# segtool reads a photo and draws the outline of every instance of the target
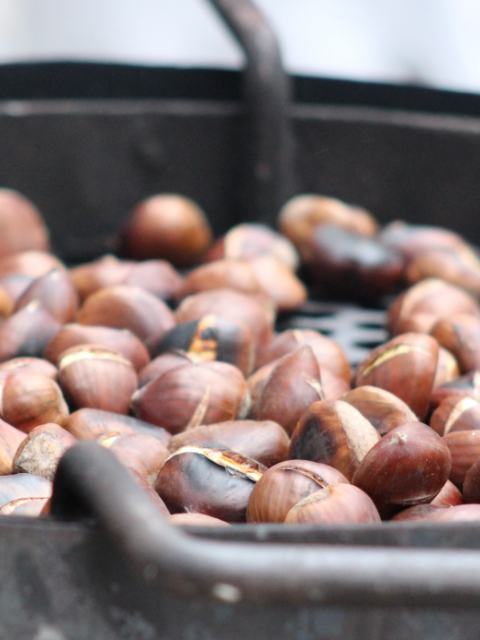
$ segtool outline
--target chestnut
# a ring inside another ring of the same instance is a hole
[[[190,428],[172,437],[168,445],[169,452],[174,452],[181,447],[191,445],[199,445],[207,443],[222,445],[236,452],[253,459],[267,467],[271,466],[288,458],[289,440],[287,433],[278,423],[268,420],[263,421],[245,420],[231,420],[218,423]]]
[[[1,392],[0,401],[0,415],[8,423],[27,433],[37,426],[50,422],[62,426],[69,413],[68,408],[60,388],[55,381],[46,376],[20,371],[9,375],[4,379],[0,388]]]
[[[249,499],[247,513],[247,521],[252,523],[271,522],[284,522],[286,516],[292,507],[304,498],[331,484],[342,483],[349,483],[342,473],[328,465],[306,460],[288,460],[277,464],[266,470],[256,484]]]
[[[0,514],[7,515],[22,515],[35,516],[39,515],[52,492],[52,483],[44,478],[27,473],[4,476],[0,476]]]
[[[26,306],[9,316],[0,326],[0,362],[12,359],[21,356],[42,357],[45,347],[62,325],[46,311],[42,307],[38,300],[34,300]]]
[[[152,436],[157,439],[165,446],[169,443],[171,436],[166,430],[158,426],[154,426],[132,417],[120,414],[92,408],[82,408],[70,414],[62,426],[78,439],[95,439],[105,434],[140,433],[146,434]]]
[[[441,490],[433,499],[429,504],[433,506],[438,506],[447,507],[460,505],[464,502],[462,494],[458,488],[448,479],[445,484]]]
[[[480,429],[480,402],[473,398],[465,397],[460,399],[455,396],[451,396],[446,398],[432,414],[429,426],[442,436],[455,431],[464,431]]]
[[[179,350],[197,355],[200,360],[216,360],[230,363],[238,367],[246,377],[251,373],[255,360],[255,347],[252,334],[248,326],[241,321],[235,321],[213,314],[209,314],[197,320],[179,324],[168,331],[163,337],[157,350],[159,354],[174,350]]]
[[[368,420],[356,409],[348,403],[339,400],[314,402],[302,415],[292,435],[290,446],[290,457],[294,460],[301,459],[324,463],[332,466],[343,473],[347,479],[351,480],[356,470],[367,453],[380,439],[380,435]]]
[[[246,294],[260,294],[265,293],[252,266],[247,262],[240,260],[228,259],[221,259],[199,266],[186,275],[183,285],[177,296],[177,300],[180,301],[186,297],[203,291],[226,288],[233,289]]]
[[[65,265],[57,258],[48,252],[40,250],[25,250],[5,257],[0,259],[0,279],[4,287],[6,279],[10,276],[20,277],[24,275],[24,286],[28,278],[31,284],[32,280],[41,276],[53,269],[66,270]]]
[[[312,234],[318,226],[327,223],[333,224],[364,236],[374,236],[378,230],[377,222],[366,210],[352,206],[335,198],[312,194],[302,194],[291,198],[281,209],[278,218],[279,230],[299,248]]]
[[[168,260],[178,267],[184,267],[193,265],[198,261],[210,246],[212,239],[212,233],[207,219],[204,213],[196,203],[185,197],[175,194],[159,194],[150,197],[138,204],[132,212],[123,232],[123,242],[122,251],[127,257],[142,260],[156,258]]]
[[[291,435],[300,417],[309,405],[323,398],[318,365],[310,346],[304,346],[280,358],[265,384],[251,411],[251,417],[256,420],[272,420],[278,423]]]
[[[471,467],[480,457],[480,430],[470,430],[468,431],[457,431],[446,434],[442,439],[450,451],[452,460],[451,470],[449,478],[453,483],[460,487],[462,486],[467,472]]]
[[[407,422],[416,420],[416,416],[411,410],[406,403],[390,392],[380,388],[366,385],[368,386],[360,386],[343,394],[341,400],[355,407],[376,429],[382,435]]]
[[[462,490],[464,499],[466,503],[480,503],[480,456],[468,470],[465,476]]]
[[[58,377],[58,369],[50,362],[41,358],[29,357],[19,357],[0,363],[0,379],[4,378],[11,373],[16,372],[23,372],[36,373],[48,377],[56,381]]]
[[[439,347],[438,358],[436,371],[433,386],[434,389],[456,378],[460,375],[460,371],[458,363],[452,353],[443,347]]]
[[[245,380],[239,369],[228,363],[213,361],[188,364],[168,370],[161,377],[156,378],[133,394],[131,404],[135,416],[152,424],[162,426],[173,434],[177,433],[189,427],[246,417],[249,408],[250,398]]]
[[[136,472],[143,478],[154,488],[157,476],[160,469],[169,456],[169,452],[165,446],[159,440],[148,434],[136,432],[119,434],[117,433],[105,433],[97,439],[98,443],[111,451],[120,462],[127,468]]]
[[[188,512],[197,512],[212,516],[228,522],[245,522],[247,505],[252,489],[266,468],[257,462],[237,453],[224,449],[195,446],[187,446],[178,450],[168,458],[158,473],[156,489],[171,513]]]
[[[82,301],[94,293],[101,289],[122,284],[133,267],[135,263],[131,261],[121,260],[112,255],[105,255],[97,260],[71,268],[69,272],[69,278],[76,289]]]
[[[38,300],[43,308],[54,318],[61,324],[70,322],[74,319],[79,307],[79,297],[67,274],[64,270],[53,269],[34,280],[16,302],[15,311],[23,308],[33,301]]]
[[[446,228],[427,225],[410,224],[403,221],[396,220],[385,226],[379,233],[378,238],[386,247],[400,251],[408,261],[417,255],[429,249],[435,249],[439,248],[448,249],[460,249],[465,246],[465,242],[461,236]]]
[[[449,477],[452,466],[452,457],[445,441],[428,426],[419,422],[407,422],[386,434],[365,456],[355,472],[352,482],[366,492],[375,503],[382,517],[387,517],[403,507],[429,502],[439,493]]]
[[[459,365],[461,373],[467,373],[480,368],[480,318],[465,314],[457,314],[445,319],[439,320],[431,329],[430,333],[438,342],[442,346],[452,353]]]
[[[154,379],[159,377],[168,370],[183,365],[202,361],[200,356],[191,352],[188,353],[180,350],[175,350],[171,352],[167,352],[155,358],[142,369],[139,373],[139,387],[143,387]]]
[[[25,433],[19,430],[0,419],[0,475],[10,475],[12,472],[12,461],[19,446],[25,439],[27,437]]]
[[[129,287],[122,285],[105,288],[89,296],[78,313],[77,322],[86,325],[101,325],[121,329],[128,329],[140,338],[151,353],[155,352],[158,344],[165,333],[175,325],[175,320],[172,312],[165,303],[149,293],[137,287]]]
[[[183,278],[177,270],[168,262],[164,260],[148,260],[134,264],[120,284],[129,286],[138,287],[165,301],[176,300],[183,285]]]
[[[358,367],[355,386],[371,385],[376,386],[391,392],[405,402],[419,419],[423,419],[426,415],[435,376],[438,358],[438,342],[429,335],[408,333],[396,337],[384,344],[372,350],[365,360]]]
[[[252,268],[263,290],[272,301],[277,308],[279,312],[287,312],[298,308],[307,300],[307,290],[305,286],[296,276],[291,269],[281,262],[275,257],[268,255],[253,258],[250,262]]]
[[[285,237],[266,225],[259,223],[242,223],[231,228],[223,237],[216,241],[204,258],[205,261],[209,261],[221,259],[250,261],[262,256],[271,256],[283,264],[293,272],[299,267],[299,256],[293,244]]]
[[[2,257],[27,250],[34,250],[49,251],[49,234],[42,215],[32,202],[19,192],[11,189],[0,188],[0,256]]]
[[[42,477],[52,481],[54,477],[58,463],[66,450],[76,444],[77,439],[59,425],[51,423],[47,423],[36,427],[30,431],[27,437],[22,441],[17,450],[13,459],[12,466],[12,473],[28,473]]]
[[[72,347],[63,352],[59,357],[58,365],[59,369],[59,383],[69,401],[77,408],[87,407],[127,414],[130,406],[130,399],[133,393],[137,388],[137,377],[132,364],[115,351],[87,344]]]
[[[76,346],[87,344],[95,344],[115,351],[131,362],[137,372],[144,368],[150,361],[148,350],[138,337],[128,329],[119,329],[102,326],[93,326],[73,323],[64,325],[53,337],[48,343],[43,354],[44,358],[57,365],[60,356],[66,349]]]
[[[285,518],[285,524],[297,524],[324,525],[358,523],[376,523],[381,521],[378,511],[370,497],[363,491],[350,484],[340,483],[327,486],[304,498],[290,509]]]
[[[455,397],[458,399],[468,397],[480,400],[480,371],[476,371],[459,376],[433,389],[430,400],[430,412],[434,412],[447,397]]]

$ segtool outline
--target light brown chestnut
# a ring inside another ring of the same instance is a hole
[[[452,353],[459,365],[461,373],[467,373],[480,368],[480,318],[465,314],[457,314],[445,319],[439,320],[433,327],[430,333],[438,342],[442,346]]]
[[[46,479],[41,477],[26,473],[4,476],[0,476],[0,514],[5,515],[39,516],[52,492],[52,483]]]
[[[280,358],[265,384],[251,411],[251,417],[255,420],[272,420],[279,423],[291,435],[300,417],[309,405],[324,398],[320,381],[320,374],[317,362],[309,345],[300,348]]]
[[[204,213],[196,203],[186,197],[175,194],[158,194],[146,199],[137,205],[132,212],[124,230],[122,251],[127,257],[141,260],[157,258],[167,260],[179,267],[191,266],[198,261],[210,246],[212,239],[212,233],[207,219]]]
[[[167,447],[172,453],[183,446],[192,445],[201,445],[207,443],[224,446],[247,457],[251,458],[267,467],[270,467],[288,458],[289,444],[289,439],[286,432],[279,424],[272,421],[234,420],[207,425],[202,425],[188,429],[172,437]]]
[[[127,414],[130,406],[130,399],[139,384],[132,363],[113,350],[108,350],[100,346],[86,344],[72,347],[63,352],[58,360],[59,376],[59,383],[64,392],[67,399],[76,408],[87,407],[111,411],[121,414]]]
[[[45,251],[33,250],[29,250],[13,254],[0,259],[0,280],[4,281],[9,276],[23,276],[33,279],[40,277],[53,269],[66,270],[65,265],[57,258],[53,255]]]
[[[97,440],[98,443],[111,451],[120,462],[126,467],[136,472],[142,477],[154,488],[157,476],[160,469],[170,454],[167,448],[157,439],[150,435],[136,432],[138,433],[122,433],[124,434],[107,433],[101,436]]]
[[[252,490],[266,468],[247,457],[225,449],[195,446],[187,446],[178,450],[167,459],[157,476],[156,489],[171,513],[188,512],[197,512],[212,516],[228,522],[245,522],[247,505]]]
[[[43,308],[54,318],[61,324],[70,322],[75,318],[79,305],[79,297],[67,274],[64,270],[54,269],[34,280],[16,302],[15,311],[23,308],[33,301],[38,300]]]
[[[12,464],[12,473],[28,473],[46,478],[52,482],[60,459],[67,449],[75,445],[77,441],[75,437],[57,424],[47,423],[36,427],[30,431],[28,435],[19,446],[14,457]]]
[[[206,261],[216,260],[220,259],[249,261],[261,256],[272,256],[294,272],[299,267],[299,256],[295,247],[287,238],[266,225],[259,223],[244,223],[232,227],[223,237],[216,241],[204,259]]]
[[[51,422],[62,425],[69,414],[68,406],[65,401],[60,388],[55,381],[48,377],[26,372],[16,372],[9,375],[1,381],[0,390],[0,410],[1,418],[10,424],[27,433],[37,426]]]
[[[396,337],[384,344],[372,350],[369,355],[359,366],[357,372],[355,386],[361,386],[365,385],[376,386],[391,392],[405,402],[419,419],[423,419],[427,413],[438,360],[438,342],[430,336],[422,334],[408,333]]]
[[[407,422],[416,420],[416,416],[406,403],[390,392],[380,388],[366,385],[368,386],[360,386],[343,394],[341,400],[355,407],[376,429],[382,435]]]
[[[131,362],[137,372],[143,369],[150,361],[148,350],[138,337],[128,329],[118,329],[110,327],[85,325],[73,323],[63,326],[47,344],[43,356],[52,363],[57,364],[60,356],[66,349],[76,346],[87,344],[95,344],[115,351]]]
[[[433,499],[429,504],[435,506],[447,507],[460,505],[464,502],[462,494],[458,488],[449,480],[447,481],[441,490]]]
[[[70,414],[64,423],[63,427],[78,439],[95,439],[105,434],[140,433],[149,435],[157,439],[166,446],[169,443],[171,436],[168,431],[158,426],[154,426],[132,417],[98,409],[88,408],[82,408]]]
[[[332,484],[304,498],[290,509],[285,518],[285,524],[331,525],[336,524],[371,523],[380,523],[380,516],[378,511],[370,497],[362,490],[350,484],[341,483],[339,484]]]
[[[129,329],[142,340],[150,353],[155,352],[158,344],[165,333],[175,325],[175,320],[172,312],[165,303],[149,293],[137,287],[119,286],[105,288],[89,296],[78,313],[77,322],[86,325],[99,325],[121,329]]]
[[[443,347],[439,347],[437,367],[433,385],[433,389],[434,389],[456,378],[460,375],[460,371],[458,363],[453,354]]]
[[[379,433],[365,417],[356,409],[348,403],[339,400],[314,402],[302,415],[292,435],[290,446],[290,459],[301,459],[324,463],[332,466],[344,474],[347,479],[351,480],[356,470],[369,451],[380,439]]]
[[[359,234],[367,236],[374,236],[378,230],[378,225],[372,216],[365,210],[358,207],[354,207],[337,199],[313,194],[297,195],[288,201],[279,212],[278,222],[280,231],[298,247],[302,245],[318,225],[326,223],[334,224]]]
[[[177,297],[179,301],[190,295],[194,295],[203,291],[225,288],[233,289],[246,294],[262,294],[264,291],[251,264],[245,261],[236,259],[220,259],[200,266],[194,269],[186,276],[182,287]]]
[[[286,515],[294,505],[304,498],[331,484],[342,483],[349,483],[342,473],[328,465],[306,460],[288,460],[277,464],[265,471],[254,487],[249,500],[247,512],[247,521],[252,523],[273,522],[284,522]]]
[[[58,376],[58,369],[50,362],[42,358],[26,357],[19,357],[0,363],[0,378],[4,378],[11,373],[18,372],[23,372],[34,373],[49,377],[54,380],[57,380]]]
[[[428,426],[419,422],[409,422],[390,431],[368,452],[355,472],[352,482],[363,490],[372,498],[383,518],[393,514],[401,508],[429,502],[440,492],[449,477],[452,466],[452,457],[444,440]]]
[[[305,286],[296,276],[291,269],[274,257],[269,255],[265,255],[252,259],[250,263],[255,274],[262,288],[266,294],[273,302],[279,312],[287,312],[298,308],[307,300],[307,290]]]
[[[152,424],[162,426],[173,434],[177,433],[188,427],[208,424],[245,417],[250,405],[250,398],[245,380],[239,369],[227,363],[212,361],[175,367],[169,370],[140,389],[133,395],[131,405],[135,416]]]
[[[0,419],[0,475],[10,475],[12,472],[12,461],[19,446],[25,439],[27,437],[25,433],[19,430]]]
[[[187,353],[180,350],[177,350],[165,353],[155,358],[140,371],[139,376],[139,388],[144,386],[154,379],[159,377],[168,370],[183,365],[202,361],[201,357],[191,352]]]
[[[183,278],[177,270],[168,262],[164,260],[147,260],[134,264],[120,284],[130,286],[139,287],[159,298],[166,301],[177,299],[180,291],[183,285]]]

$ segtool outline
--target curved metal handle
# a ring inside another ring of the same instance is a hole
[[[244,74],[244,94],[248,118],[247,134],[244,141],[246,148],[244,184],[240,196],[242,204],[242,221],[251,220],[267,223],[274,227],[279,208],[291,194],[291,183],[293,178],[292,155],[292,139],[290,127],[289,109],[291,98],[290,80],[283,67],[277,38],[264,16],[250,0],[209,0],[227,24],[245,52],[247,64]]]
[[[480,553],[474,551],[401,549],[302,544],[273,544],[217,541],[193,537],[168,524],[148,498],[109,451],[92,442],[84,441],[67,451],[60,462],[54,482],[52,514],[63,517],[94,516],[125,558],[137,567],[147,584],[180,596],[218,599],[232,603],[248,601],[258,604],[276,603],[302,604],[313,602],[325,604],[367,604],[371,606],[393,606],[478,607],[480,600]]]

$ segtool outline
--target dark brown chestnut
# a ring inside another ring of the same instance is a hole
[[[409,422],[388,432],[365,456],[354,474],[352,482],[366,492],[375,503],[382,517],[386,517],[403,507],[429,502],[439,493],[449,477],[452,466],[452,456],[444,440],[428,426],[419,422]]]
[[[187,446],[178,450],[167,459],[157,476],[156,489],[171,513],[188,512],[197,512],[216,517],[227,522],[245,522],[247,505],[251,493],[255,484],[266,468],[253,460],[234,452],[224,449],[195,446]]]
[[[351,480],[357,468],[367,453],[380,439],[379,433],[365,417],[356,409],[348,403],[339,400],[314,402],[302,415],[292,435],[290,446],[290,457],[295,460],[300,459],[324,463],[332,466],[344,474],[347,479]]]

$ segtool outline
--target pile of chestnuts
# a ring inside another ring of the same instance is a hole
[[[474,248],[452,230],[393,222],[382,229],[369,212],[325,196],[299,195],[285,204],[278,216],[279,232],[259,224],[240,224],[215,241],[206,216],[192,200],[173,194],[153,195],[134,208],[119,238],[119,258],[111,255],[69,268],[49,252],[49,236],[41,214],[27,198],[10,189],[0,189],[0,511],[4,515],[48,516],[54,475],[61,456],[80,439],[91,439],[111,451],[172,523],[227,526],[232,523],[266,523],[327,524],[417,520],[433,522],[480,520],[480,261]],[[349,298],[363,304],[383,304],[389,296],[388,323],[391,339],[374,350],[353,370],[340,346],[319,332],[303,329],[275,330],[276,316],[300,308],[308,296],[305,280],[314,296]]]

